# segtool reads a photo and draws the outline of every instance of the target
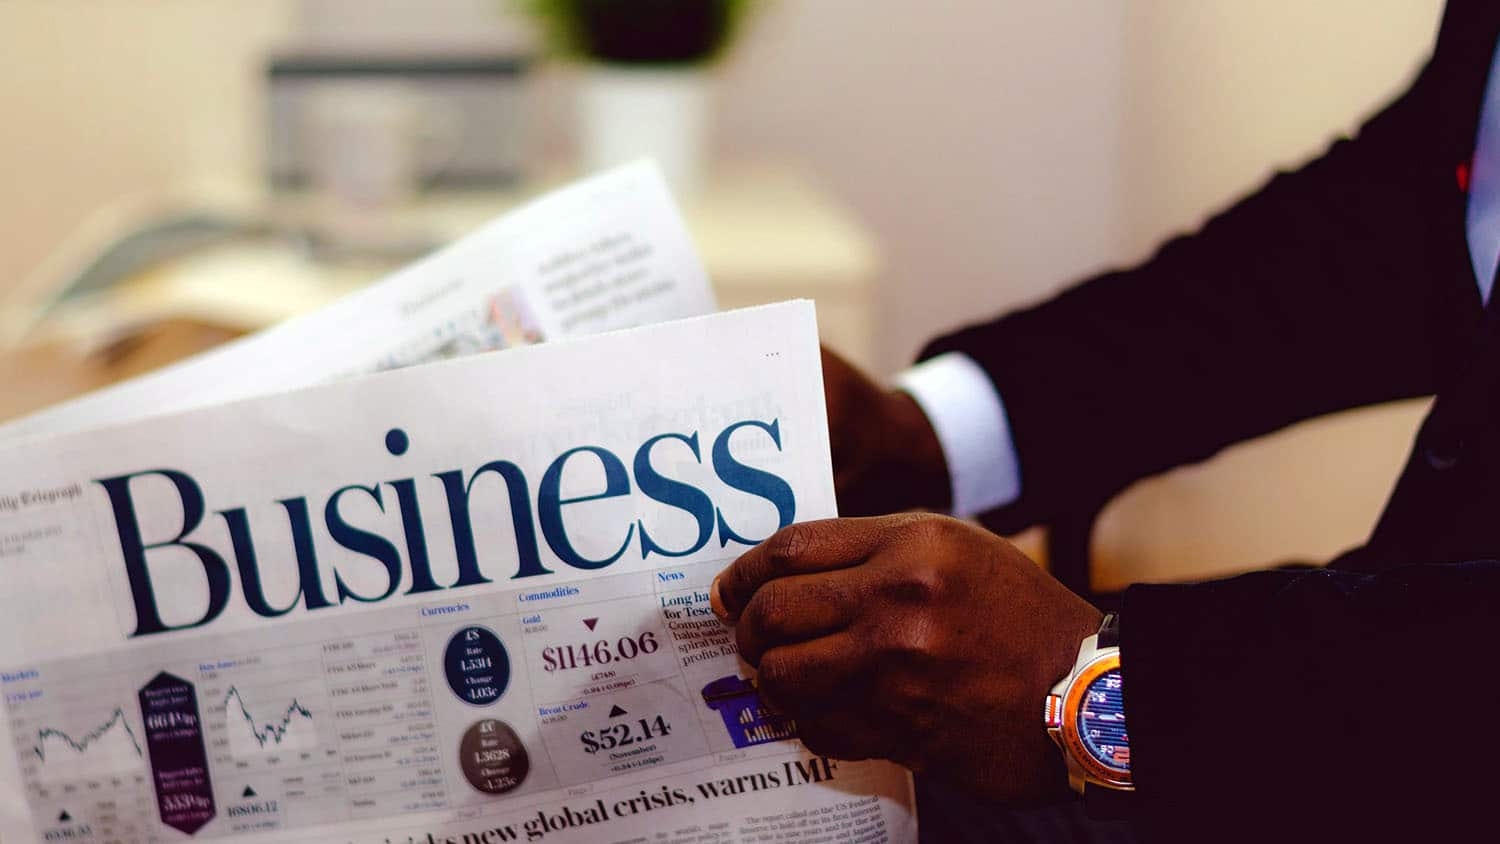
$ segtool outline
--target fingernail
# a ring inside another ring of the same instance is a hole
[[[710,602],[712,610],[721,621],[726,624],[732,624],[733,620],[731,619],[722,599],[720,589],[720,577],[716,576],[712,582],[710,590]]]

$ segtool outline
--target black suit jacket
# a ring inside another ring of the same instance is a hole
[[[999,530],[1013,530],[1107,498],[1142,477],[1209,456],[1225,446],[1331,411],[1408,397],[1438,396],[1402,478],[1368,544],[1316,571],[1271,571],[1197,585],[1138,585],[1127,590],[1122,609],[1122,660],[1138,797],[1135,823],[1147,836],[1201,840],[1373,836],[1448,828],[1500,841],[1500,799],[1471,799],[1500,784],[1500,682],[1494,631],[1500,618],[1500,310],[1483,308],[1468,255],[1465,231],[1466,177],[1500,25],[1500,2],[1451,0],[1431,59],[1407,93],[1326,154],[1295,172],[1281,174],[1192,235],[1169,242],[1144,266],[1094,278],[1037,307],[936,340],[923,355],[959,350],[979,361],[1005,399],[1021,466],[1023,496],[986,519]]]

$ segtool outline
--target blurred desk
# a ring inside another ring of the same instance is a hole
[[[0,419],[7,419],[205,349],[229,338],[323,306],[408,264],[423,243],[435,246],[457,239],[563,179],[551,179],[531,188],[497,192],[461,191],[436,193],[385,215],[361,236],[378,243],[383,234],[418,245],[409,254],[326,259],[287,238],[240,239],[206,247],[138,272],[95,301],[65,311],[50,339],[0,357]],[[729,164],[716,170],[699,194],[684,202],[684,214],[723,309],[794,298],[814,299],[823,341],[868,368],[874,363],[874,290],[879,261],[873,239],[842,204],[793,167],[773,164]],[[313,196],[268,196],[242,188],[215,199],[230,213],[267,217],[286,227],[322,213]],[[102,250],[107,243],[70,243],[72,251]],[[119,326],[140,326],[118,340]]]
[[[73,347],[56,343],[38,344],[0,355],[0,421],[7,420],[170,363],[240,336],[239,332],[212,325],[198,324],[182,320],[166,320],[85,355]]]

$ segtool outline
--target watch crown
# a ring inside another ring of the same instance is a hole
[[[1056,728],[1061,726],[1063,718],[1062,709],[1063,700],[1061,696],[1053,694],[1046,695],[1044,707],[1044,720],[1047,728]]]

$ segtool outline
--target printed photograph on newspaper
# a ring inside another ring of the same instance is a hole
[[[0,446],[0,840],[327,842],[374,844],[454,842],[915,842],[916,818],[910,773],[887,762],[844,762],[811,754],[797,740],[797,724],[761,704],[753,672],[737,658],[734,635],[710,613],[708,584],[727,563],[787,523],[836,516],[814,307],[801,301],[529,345],[527,331],[562,331],[555,314],[529,299],[477,316],[508,350],[402,368],[370,366],[372,374]],[[389,346],[364,363],[393,360]]]

